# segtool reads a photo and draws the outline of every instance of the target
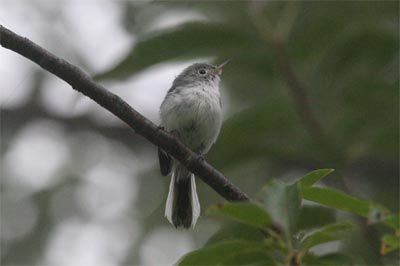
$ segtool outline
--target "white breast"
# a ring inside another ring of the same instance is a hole
[[[222,112],[220,102],[220,97],[218,89],[213,86],[204,87],[203,86],[188,88],[176,88],[174,92],[170,93],[163,102],[160,110],[162,125],[169,131],[173,131],[177,132],[180,139],[187,145],[196,152],[204,154],[208,152],[212,145],[217,139],[222,123]]]

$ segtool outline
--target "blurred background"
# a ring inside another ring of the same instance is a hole
[[[206,158],[250,196],[255,196],[262,186],[272,179],[290,181],[313,169],[334,168],[336,172],[325,183],[359,197],[370,199],[385,205],[394,212],[399,212],[399,109],[399,3],[395,1],[308,1],[304,2],[264,1],[180,1],[176,2],[136,1],[89,1],[1,0],[0,23],[83,69],[108,89],[119,95],[133,107],[155,123],[159,123],[158,108],[173,80],[183,68],[194,62],[220,63],[229,58],[233,59],[223,73],[222,92],[225,120],[219,140]],[[1,167],[1,264],[6,265],[171,265],[186,253],[205,244],[211,236],[221,228],[220,221],[205,215],[207,207],[223,199],[201,181],[197,182],[203,215],[194,230],[177,230],[167,222],[163,215],[169,179],[159,175],[156,149],[112,115],[72,89],[65,83],[19,55],[2,48],[0,52]],[[346,247],[348,252],[361,258],[367,264],[379,264],[379,247],[377,235],[360,229]]]

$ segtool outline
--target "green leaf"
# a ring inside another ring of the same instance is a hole
[[[335,190],[330,188],[320,187],[302,187],[302,195],[304,199],[319,203],[326,206],[337,209],[354,213],[364,217],[368,218],[370,223],[379,222],[384,221],[385,217],[391,212],[385,207],[373,202],[357,198],[340,191]]]
[[[222,24],[210,23],[193,22],[187,23],[172,29],[159,32],[153,34],[135,44],[130,53],[122,61],[112,68],[95,76],[95,79],[124,79],[146,68],[161,62],[174,59],[184,59],[208,56],[223,55],[230,57],[235,54],[240,49],[247,49],[252,50],[253,45],[257,44],[249,34],[239,29],[232,28]]]
[[[391,227],[396,230],[400,230],[400,215],[398,214],[391,214],[393,215],[389,215],[383,222],[385,224]]]
[[[223,262],[224,265],[250,265],[248,264],[255,265],[275,265],[274,261],[268,254],[265,250],[259,249],[250,249],[248,250],[244,249],[246,250],[241,250],[234,254],[226,258]]]
[[[382,237],[381,252],[381,254],[384,255],[388,254],[388,253],[397,249],[400,247],[400,236],[398,235],[391,235],[387,234]]]
[[[231,239],[239,239],[247,241],[261,241],[265,239],[264,235],[261,232],[258,228],[244,224],[233,222],[224,223],[224,224],[215,234],[211,236],[207,242],[207,245],[213,244],[218,242],[225,241]]]
[[[290,184],[290,185],[274,180],[270,184],[263,188],[261,195],[263,203],[266,208],[272,216],[273,220],[282,227],[288,240],[291,239],[292,235],[296,230],[297,223],[300,211],[300,206],[301,202],[298,187],[298,183]]]
[[[350,223],[335,223],[337,224],[332,224],[312,232],[306,236],[302,242],[302,249],[304,253],[310,248],[320,244],[336,240],[340,239],[339,238],[338,236],[334,234],[334,233],[352,228],[353,225]]]
[[[258,204],[254,202],[226,202],[226,203],[214,205],[208,210],[208,214],[213,215],[217,215],[223,217],[229,218],[246,224],[260,228],[264,228],[268,226],[271,222],[271,218],[264,208]]]
[[[335,75],[341,77],[353,72],[361,63],[367,70],[386,63],[398,51],[398,39],[397,32],[383,30],[383,25],[376,25],[369,27],[362,27],[352,30],[350,30],[338,37],[338,39],[330,48],[322,59],[318,74],[322,75],[324,77]],[[366,43],[370,45],[362,45]]]
[[[246,265],[253,264],[253,262],[262,262],[263,265],[272,264],[274,263],[268,254],[265,245],[261,242],[255,242],[239,240],[231,240],[214,244],[189,253],[182,258],[178,263],[178,265]]]
[[[308,187],[313,185],[319,181],[323,178],[328,175],[334,171],[334,169],[320,169],[311,172],[302,177],[299,181],[301,186],[304,187]]]
[[[302,265],[313,265],[311,266],[320,265],[330,265],[334,266],[343,265],[354,265],[354,263],[351,258],[343,254],[337,253],[332,253],[325,255],[321,256],[317,256],[312,254],[308,254],[303,257],[302,261]]]
[[[370,208],[370,202],[366,200],[363,200],[347,194],[346,193],[329,188],[321,187],[302,187],[302,195],[304,199],[311,201],[316,202],[329,207],[342,210],[347,211],[358,214],[365,217],[368,217]]]
[[[330,48],[336,44],[342,35],[353,29],[366,28],[382,23],[383,18],[387,21],[397,21],[397,14],[392,11],[399,9],[397,5],[393,2],[386,2],[383,4],[377,1],[366,1],[362,2],[348,1],[339,3],[335,1],[308,1],[303,3],[303,9],[301,9],[295,24],[289,43],[291,50],[293,50],[294,56],[303,62],[307,62],[307,59],[312,59],[324,52],[330,54],[331,52]],[[311,43],[307,40],[313,40]]]
[[[333,223],[336,221],[335,212],[333,209],[324,207],[322,206],[311,206],[303,205],[301,208],[298,225],[298,229],[309,229],[323,226],[327,224]],[[316,220],[315,217],[319,217]]]

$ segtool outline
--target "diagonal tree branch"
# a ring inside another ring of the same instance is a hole
[[[249,200],[248,196],[228,180],[225,176],[167,132],[158,127],[135,110],[118,96],[108,91],[103,87],[93,81],[90,77],[77,67],[58,57],[27,39],[20,36],[0,25],[0,43],[3,47],[11,50],[29,59],[39,65],[44,69],[52,73],[72,86],[72,88],[84,94],[118,117],[139,134],[155,145],[160,147],[171,155],[185,166],[190,171],[198,176],[224,198],[230,201],[242,201]]]

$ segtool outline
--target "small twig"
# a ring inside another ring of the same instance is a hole
[[[230,201],[242,201],[249,200],[248,196],[232,183],[221,173],[204,160],[198,160],[198,156],[183,144],[166,131],[159,129],[156,125],[136,111],[118,96],[110,92],[103,87],[93,81],[90,77],[77,67],[58,57],[27,39],[20,36],[0,25],[0,43],[3,47],[11,50],[29,59],[39,65],[44,69],[52,73],[72,86],[72,88],[84,94],[115,115],[139,134],[155,145],[160,147],[171,155],[185,166],[190,171],[198,176],[224,198]]]
[[[300,81],[293,69],[286,51],[285,43],[289,36],[296,18],[298,11],[298,7],[297,3],[288,2],[285,8],[281,19],[276,26],[273,26],[268,19],[264,18],[261,13],[264,7],[259,5],[259,2],[255,1],[249,5],[249,16],[251,20],[266,44],[272,47],[276,55],[279,72],[281,73],[291,92],[295,103],[295,107],[298,114],[308,131],[316,140],[324,142],[324,134],[322,126],[313,112],[307,95],[305,86]]]
[[[272,42],[277,56],[278,67],[290,90],[293,96],[296,108],[298,113],[306,127],[312,136],[317,139],[322,139],[324,135],[322,127],[312,110],[305,88],[296,75],[292,67],[284,45],[282,42],[276,40]]]
[[[278,69],[287,85],[288,89],[290,90],[296,111],[306,129],[315,142],[320,144],[329,156],[328,161],[336,163],[343,161],[343,157],[332,143],[314,112],[307,93],[307,89],[297,76],[289,57],[287,53],[286,44],[295,21],[298,10],[297,3],[292,2],[288,2],[286,9],[277,26],[273,27],[267,18],[263,17],[261,13],[263,9],[259,7],[256,9],[254,5],[250,5],[249,12],[249,16],[267,47],[271,47],[276,56],[277,65]],[[349,191],[345,178],[341,176],[342,185],[344,190]],[[254,2],[254,4],[259,2]]]

